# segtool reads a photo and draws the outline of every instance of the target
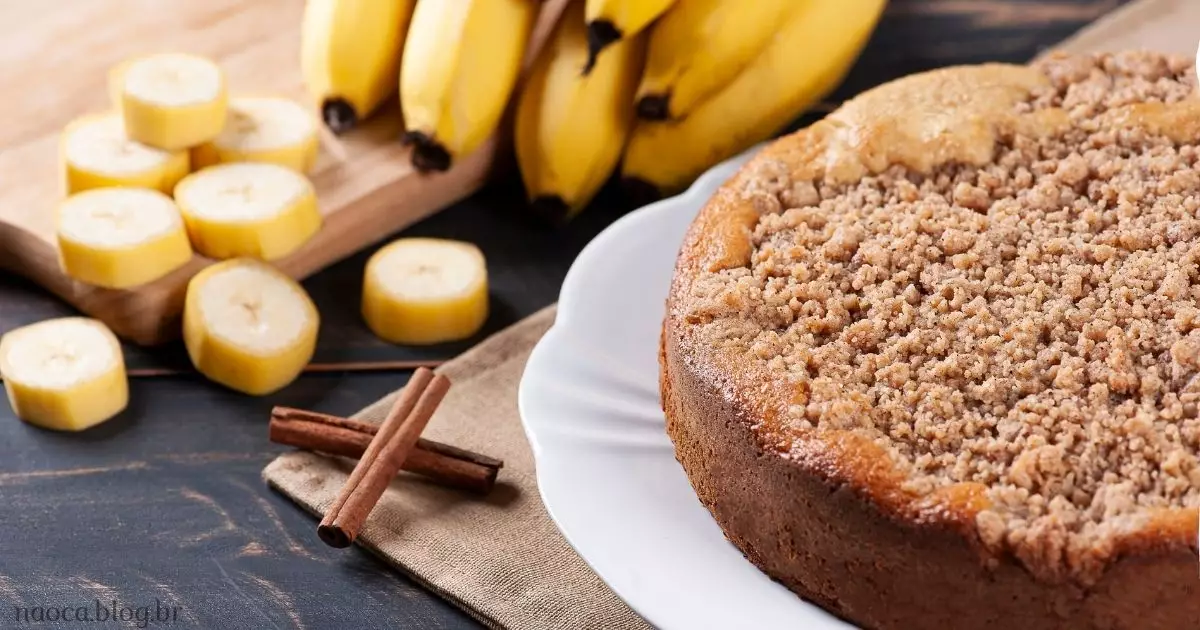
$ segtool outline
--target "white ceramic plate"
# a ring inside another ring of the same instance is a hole
[[[554,326],[535,348],[520,384],[519,407],[536,460],[538,485],[546,508],[569,542],[611,588],[651,623],[665,630],[760,628],[846,629],[851,627],[770,580],[728,542],[706,509],[697,500],[666,434],[659,400],[657,355],[660,327],[674,261],[686,229],[702,204],[753,152],[749,152],[711,169],[682,195],[653,204],[617,221],[585,247],[565,278]]]

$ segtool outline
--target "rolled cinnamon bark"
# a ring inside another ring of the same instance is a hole
[[[272,410],[269,428],[269,438],[272,442],[323,453],[357,459],[362,456],[379,428],[373,424],[305,410],[285,407],[277,407]],[[403,470],[424,476],[435,482],[484,495],[493,488],[499,469],[503,467],[502,461],[482,454],[422,438],[402,464]]]

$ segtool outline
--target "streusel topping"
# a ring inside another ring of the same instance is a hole
[[[1061,107],[1071,124],[1047,137],[1011,133],[1001,137],[991,164],[980,168],[951,164],[925,176],[897,166],[847,186],[789,179],[787,165],[760,165],[775,194],[754,230],[750,265],[708,273],[694,283],[696,321],[704,338],[774,372],[794,375],[797,392],[782,422],[799,434],[821,427],[866,433],[911,471],[908,489],[920,495],[959,481],[984,484],[992,505],[976,519],[982,540],[1040,567],[1085,570],[1090,555],[1145,519],[1154,507],[1200,507],[1200,137],[1183,143],[1105,115],[1139,103],[1176,104],[1196,97],[1192,62],[1144,53],[1048,59],[1036,67],[1051,81],[1018,106],[1020,114]]]

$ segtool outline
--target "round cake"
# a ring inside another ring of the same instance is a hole
[[[1029,66],[994,64],[949,68],[907,77],[864,93],[815,124],[767,146],[718,191],[700,212],[683,243],[671,288],[660,350],[663,404],[676,453],[698,495],[732,542],[759,568],[801,596],[864,628],[1195,629],[1200,626],[1200,106],[1192,60],[1142,52],[1086,56],[1051,55]]]

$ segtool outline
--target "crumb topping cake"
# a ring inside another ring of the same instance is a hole
[[[816,124],[768,146],[716,194],[696,219],[680,253],[663,330],[662,387],[669,432],[696,491],[736,546],[774,578],[839,615],[870,628],[982,628],[1200,628],[1200,192],[1200,106],[1192,60],[1142,52],[1087,56],[1053,55],[1028,67],[995,64],[950,68],[908,77],[866,92]]]

